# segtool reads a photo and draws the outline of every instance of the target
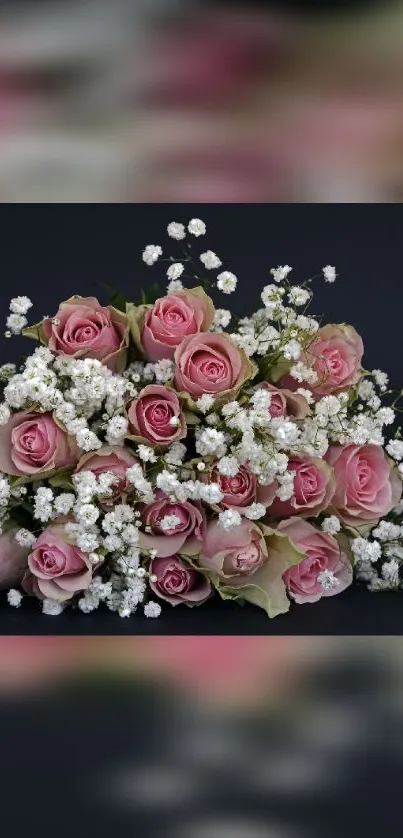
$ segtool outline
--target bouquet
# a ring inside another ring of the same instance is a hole
[[[141,609],[147,617],[158,617],[164,604],[198,606],[213,596],[255,604],[272,617],[287,612],[291,603],[306,604],[341,593],[354,582],[365,582],[371,591],[401,588],[403,548],[402,504],[403,442],[394,422],[402,393],[390,390],[385,372],[364,370],[362,337],[347,323],[322,325],[309,312],[314,280],[334,283],[337,270],[328,264],[317,276],[297,285],[291,282],[291,266],[272,267],[256,313],[240,317],[226,308],[215,306],[211,295],[224,299],[236,289],[237,279],[211,250],[195,249],[207,226],[198,218],[186,225],[172,221],[166,230],[177,255],[166,258],[160,245],[145,246],[142,260],[166,277],[167,288],[154,284],[133,302],[112,289],[110,305],[101,305],[97,298],[75,296],[62,303],[55,315],[29,327],[26,316],[33,303],[25,296],[11,300],[6,336],[22,333],[39,344],[18,369],[11,363],[0,367],[4,398],[0,406],[0,583],[11,606],[19,607],[25,595],[38,598],[44,614],[58,615],[69,605],[89,614],[102,603],[124,618]]]

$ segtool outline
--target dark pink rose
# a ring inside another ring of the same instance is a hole
[[[136,399],[131,404],[128,411],[131,435],[153,445],[166,446],[186,436],[187,428],[185,418],[177,394],[163,385],[151,384],[143,388]]]
[[[113,505],[125,495],[130,489],[130,485],[126,477],[126,471],[139,461],[127,447],[119,446],[104,446],[95,452],[90,452],[82,456],[77,465],[76,473],[83,471],[90,471],[97,477],[104,473],[111,473],[115,475],[116,481],[112,487],[112,494],[106,497],[103,504],[105,506]]]
[[[45,319],[39,326],[30,328],[27,333],[32,336],[41,338],[55,354],[62,354],[79,358],[92,358],[104,362],[113,372],[120,372],[125,368],[128,344],[129,322],[125,314],[110,306],[103,307],[95,297],[83,297],[75,296],[61,304],[57,313],[54,317]]]
[[[61,601],[69,600],[77,593],[86,589],[90,584],[92,577],[92,566],[88,555],[69,543],[64,524],[53,524],[44,531],[32,547],[28,560],[28,568],[36,579],[38,588],[44,597]]]
[[[212,300],[207,296],[202,287],[187,289],[158,299],[152,308],[138,307],[133,308],[129,313],[134,341],[144,353],[148,361],[154,362],[164,359],[173,359],[176,347],[180,344],[184,337],[208,330],[213,322],[215,310]]]
[[[268,514],[273,517],[284,518],[294,515],[305,517],[311,517],[317,515],[329,506],[335,491],[335,480],[332,468],[322,459],[312,457],[292,455],[289,460],[288,471],[293,471],[295,475],[294,480],[294,492],[292,498],[287,501],[282,501],[278,498],[274,498],[272,505],[268,508]]]
[[[156,495],[157,499],[152,503],[143,506],[141,510],[141,519],[144,531],[140,531],[140,547],[145,550],[157,550],[157,556],[163,558],[179,553],[191,556],[200,552],[205,532],[206,522],[206,516],[201,504],[194,502],[172,503],[161,491],[157,490]],[[161,522],[168,516],[174,516],[179,520],[169,529],[162,527]]]
[[[78,459],[76,444],[54,420],[52,413],[39,413],[31,411],[23,411],[13,415],[5,426],[0,427],[0,470],[10,475],[19,476],[39,475],[41,473],[74,466]]]
[[[334,537],[322,532],[306,521],[294,518],[282,521],[276,530],[285,534],[304,555],[301,561],[286,571],[283,578],[290,596],[298,603],[313,603],[324,597],[332,596],[342,592],[351,584],[353,579],[352,564],[346,552]],[[325,571],[332,573],[339,584],[326,589],[318,577]]]
[[[238,473],[233,477],[221,475],[216,466],[213,467],[211,474],[211,481],[218,484],[224,496],[220,503],[227,508],[231,508],[242,513],[244,508],[256,502],[269,506],[274,499],[277,487],[275,483],[268,485],[263,485],[258,482],[257,476],[250,471],[246,466],[242,465],[239,469]]]
[[[21,547],[16,540],[15,536],[18,531],[19,527],[15,527],[0,535],[0,588],[10,588],[20,583],[27,568],[28,556],[30,551],[29,548]]]
[[[205,394],[229,396],[235,394],[254,373],[254,367],[246,356],[225,333],[212,333],[206,332],[185,338],[175,352],[176,371],[175,384],[177,389],[187,393],[192,397],[196,399]]]
[[[387,514],[395,507],[401,498],[402,490],[402,482],[391,462],[387,457],[382,447],[370,444],[361,446],[350,444],[339,446],[331,446],[326,455],[326,460],[333,467],[336,483],[336,490],[331,503],[331,508],[346,524],[357,527],[361,524],[374,523]]]
[[[150,564],[150,573],[157,577],[156,581],[150,581],[150,586],[156,595],[174,606],[184,603],[189,606],[200,605],[208,599],[212,590],[210,581],[201,573],[195,570],[178,556],[174,555],[169,557],[153,559]]]
[[[354,328],[347,324],[329,324],[318,330],[314,338],[304,354],[303,362],[317,373],[318,379],[314,384],[303,383],[298,385],[289,375],[282,379],[282,385],[296,388],[300,385],[312,391],[313,395],[318,398],[330,394],[336,394],[350,388],[359,382],[362,376],[362,360],[364,349],[362,340]]]

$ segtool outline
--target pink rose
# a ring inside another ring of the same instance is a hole
[[[216,520],[209,521],[202,551],[197,562],[211,577],[221,596],[225,599],[239,599],[248,601],[264,609],[270,618],[289,610],[289,603],[283,578],[284,571],[301,559],[301,554],[284,535],[244,518],[241,524],[229,531],[224,530]]]
[[[245,465],[241,465],[237,474],[233,477],[221,475],[216,466],[213,467],[211,474],[211,482],[218,484],[224,496],[220,504],[227,508],[231,508],[242,513],[244,508],[256,502],[269,506],[275,497],[276,489],[276,484],[264,485],[258,483],[257,476],[250,471]]]
[[[54,420],[52,413],[39,413],[31,411],[23,411],[13,415],[5,426],[0,427],[0,470],[10,475],[19,476],[39,475],[41,473],[74,466],[77,461],[77,449],[75,443],[59,425]]]
[[[125,368],[128,344],[129,322],[125,314],[110,306],[102,307],[95,297],[83,297],[75,296],[61,304],[57,313],[54,317],[45,319],[42,323],[25,331],[28,336],[38,338],[48,345],[50,349],[57,355],[62,354],[79,358],[92,358],[104,362],[113,372],[120,372]]]
[[[336,481],[336,490],[331,503],[331,508],[346,524],[357,527],[361,524],[374,523],[387,514],[398,504],[402,493],[402,483],[391,462],[387,457],[382,447],[370,444],[361,446],[351,444],[339,446],[331,446],[326,455],[326,460],[333,468]]]
[[[269,409],[270,416],[273,418],[279,418],[287,416],[297,419],[304,419],[310,411],[309,405],[306,399],[302,395],[295,393],[288,389],[284,389],[276,387],[268,382],[262,382],[255,386],[252,392],[262,389],[271,393],[271,403]]]
[[[136,399],[131,404],[128,411],[131,433],[139,440],[159,446],[168,446],[173,442],[185,437],[187,433],[186,422],[177,394],[163,385],[151,384],[143,388]]]
[[[126,477],[126,471],[139,461],[127,447],[119,446],[104,446],[95,452],[90,452],[82,456],[77,465],[75,474],[84,471],[90,471],[97,477],[105,473],[111,473],[115,475],[116,481],[112,487],[112,494],[106,497],[102,505],[106,506],[114,505],[119,500],[130,490],[130,485]]]
[[[352,583],[353,575],[351,562],[346,552],[335,538],[317,529],[311,524],[304,520],[288,519],[279,524],[277,531],[286,534],[298,550],[305,555],[299,563],[286,571],[283,577],[289,594],[297,603],[314,603],[323,597],[332,596],[342,592]],[[334,575],[338,583],[333,587],[326,589],[318,578],[325,570]]]
[[[180,552],[190,556],[199,553],[201,549],[205,532],[206,522],[205,512],[200,504],[196,502],[171,503],[161,491],[157,490],[156,494],[157,500],[152,503],[143,506],[141,512],[141,520],[146,532],[140,532],[140,547],[145,550],[157,550],[158,557],[164,558]],[[162,527],[161,522],[168,516],[175,516],[177,520],[170,528]]]
[[[189,606],[200,605],[208,599],[212,590],[210,581],[202,574],[187,564],[177,554],[167,557],[153,559],[150,564],[150,574],[156,575],[156,581],[150,581],[150,586],[156,595],[174,606],[184,603]]]
[[[313,340],[304,353],[303,361],[317,373],[318,379],[314,384],[303,383],[298,385],[294,382],[295,389],[299,386],[303,386],[312,391],[313,395],[319,398],[329,394],[336,394],[348,389],[359,382],[362,376],[362,360],[364,349],[362,339],[351,325],[344,324],[329,324],[318,330]],[[289,381],[288,375],[281,383],[287,385]]]
[[[208,330],[213,322],[215,310],[212,300],[207,296],[202,287],[186,290],[158,299],[152,308],[141,306],[133,308],[129,313],[131,321],[133,338],[139,349],[143,351],[147,359],[152,362],[164,359],[173,359],[176,347],[180,344],[184,337]]]
[[[175,351],[176,372],[175,383],[178,390],[186,392],[192,397],[196,399],[205,394],[228,396],[235,394],[241,387],[254,373],[254,368],[244,352],[237,347],[231,339],[225,333],[212,333],[206,332],[185,338]]]
[[[316,516],[329,506],[335,491],[335,480],[332,469],[321,459],[312,457],[292,455],[289,460],[288,471],[293,471],[295,475],[294,480],[294,492],[292,498],[287,501],[282,501],[276,497],[267,512],[270,516],[278,518],[285,518],[293,515],[297,515],[309,517]]]
[[[29,548],[21,547],[16,540],[15,536],[18,531],[19,527],[14,527],[0,536],[0,588],[8,588],[20,583],[27,567]]]
[[[67,541],[68,537],[63,524],[53,524],[46,529],[36,541],[28,558],[29,569],[36,579],[39,590],[45,597],[61,601],[69,600],[77,593],[86,589],[90,584],[92,577],[92,566],[88,555]]]

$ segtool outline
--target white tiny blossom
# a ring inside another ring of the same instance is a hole
[[[371,542],[361,537],[354,539],[351,543],[351,547],[353,552],[357,559],[368,561],[372,563],[378,561],[382,554],[382,549],[380,543],[376,541]]]
[[[308,404],[312,404],[314,400],[312,393],[312,392],[304,388],[297,388],[296,393],[304,397],[308,403]]]
[[[181,519],[174,514],[170,515],[167,515],[158,521],[159,525],[164,532],[166,531],[175,530],[181,523]]]
[[[21,315],[26,315],[28,311],[33,305],[32,301],[26,296],[21,296],[11,299],[10,304],[10,312]]]
[[[167,290],[168,295],[172,295],[183,290],[183,284],[181,280],[179,279],[174,279],[176,280],[172,280],[168,283]]]
[[[270,272],[276,282],[278,283],[284,280],[288,275],[293,268],[288,265],[283,266],[279,266],[276,268],[270,268]]]
[[[165,383],[169,381],[173,378],[175,371],[175,366],[173,361],[169,359],[163,359],[154,363],[154,374],[157,382],[161,383]]]
[[[247,518],[251,520],[258,520],[262,518],[266,515],[266,508],[263,504],[259,503],[254,503],[249,506],[244,508],[244,513]]]
[[[206,428],[199,433],[196,429],[196,450],[202,457],[209,456],[223,457],[226,452],[226,445],[224,433],[213,428]]]
[[[235,291],[237,283],[237,277],[232,273],[228,271],[224,271],[217,275],[217,287],[222,293],[229,294],[233,293]]]
[[[296,361],[300,358],[301,352],[301,345],[298,340],[292,339],[285,344],[283,348],[283,352],[284,356],[287,360],[296,360]]]
[[[196,404],[197,408],[204,414],[208,412],[212,408],[214,404],[214,397],[209,394],[204,394],[196,400]]]
[[[217,468],[220,474],[226,476],[230,477],[234,477],[238,474],[239,470],[239,464],[236,458],[232,456],[226,456],[217,461]]]
[[[161,613],[161,604],[151,601],[149,601],[144,607],[144,613],[145,617],[150,618],[158,618]]]
[[[220,512],[218,520],[219,520],[219,526],[226,531],[230,531],[241,524],[242,520],[240,513],[234,510],[229,509],[222,512]]]
[[[381,541],[390,541],[397,540],[403,534],[402,530],[400,526],[391,522],[385,521],[380,521],[376,528],[372,529],[372,536]]]
[[[399,581],[399,563],[396,559],[392,559],[387,562],[385,562],[382,566],[381,572],[384,579],[392,583],[397,584]]]
[[[27,319],[24,315],[16,314],[11,314],[7,317],[6,324],[8,329],[14,334],[19,334],[22,330],[28,323]]]
[[[206,234],[206,225],[201,219],[195,218],[191,219],[188,225],[188,231],[196,237]]]
[[[322,523],[322,530],[326,533],[330,535],[334,535],[339,532],[341,528],[341,524],[339,519],[335,516],[326,517]]]
[[[329,283],[333,283],[335,280],[337,275],[335,267],[330,265],[328,265],[322,268],[325,281]]]
[[[403,440],[391,440],[386,447],[387,452],[389,453],[391,457],[397,461],[403,460]]]
[[[176,240],[181,240],[185,238],[186,234],[185,227],[182,223],[176,222],[170,222],[167,228],[168,235],[172,238]]]
[[[17,542],[21,547],[25,547],[30,548],[34,544],[38,537],[36,536],[28,530],[24,528],[20,528],[15,534],[15,538]]]
[[[216,329],[223,328],[223,329],[227,328],[231,320],[231,312],[227,310],[223,309],[216,309],[213,324]]]
[[[137,449],[138,454],[140,458],[143,462],[149,462],[153,463],[157,462],[157,458],[153,449],[149,446],[140,444]]]
[[[332,571],[328,570],[324,570],[318,575],[317,580],[324,590],[328,591],[332,590],[340,585],[340,580],[336,577]]]
[[[56,616],[60,615],[63,611],[64,607],[63,603],[57,601],[52,599],[44,599],[42,605],[42,613],[46,615],[52,616]]]
[[[206,269],[209,270],[216,269],[220,267],[222,263],[218,256],[212,251],[208,250],[200,255],[200,260],[203,264]]]
[[[372,372],[377,385],[379,386],[382,391],[386,390],[389,381],[388,374],[378,369],[374,369]]]
[[[181,465],[185,456],[187,451],[186,446],[182,443],[178,442],[174,442],[170,447],[165,455],[165,459],[168,464],[173,465]]]
[[[123,416],[116,416],[111,418],[107,425],[106,438],[110,445],[122,444],[127,433],[128,429],[128,420]]]
[[[11,416],[11,412],[10,409],[7,404],[4,403],[0,405],[0,426],[2,426],[6,425],[9,420]]]
[[[276,307],[281,304],[281,290],[276,285],[270,284],[263,288],[261,294],[261,298],[264,305],[268,308],[272,309]]]
[[[185,269],[183,263],[177,262],[179,263],[174,263],[169,266],[167,270],[167,275],[170,280],[178,280],[183,273]]]
[[[76,435],[78,447],[87,452],[98,449],[102,447],[102,442],[98,438],[95,433],[91,431],[87,428],[83,428],[78,431]]]
[[[155,264],[159,257],[162,253],[162,248],[158,245],[148,245],[143,252],[143,257],[142,255],[143,260],[147,265],[151,266]]]
[[[309,291],[301,287],[297,286],[293,286],[290,291],[288,297],[290,303],[296,306],[301,306],[307,303],[311,296]]]
[[[76,507],[75,514],[76,518],[79,523],[86,527],[90,527],[94,525],[99,517],[100,513],[96,506],[92,504],[83,504]]]
[[[71,510],[75,504],[76,498],[74,494],[70,493],[62,493],[55,499],[54,504],[56,510],[59,514],[64,515],[68,515]]]
[[[7,599],[10,606],[18,608],[21,604],[22,598],[23,598],[21,592],[15,589],[10,589],[7,594]]]

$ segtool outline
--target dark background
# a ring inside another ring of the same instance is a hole
[[[0,291],[0,312],[5,323],[10,297],[26,293],[36,303],[31,312],[31,323],[57,311],[59,302],[74,294],[94,295],[107,302],[101,283],[115,286],[135,301],[141,287],[160,279],[164,289],[166,264],[160,263],[151,268],[143,264],[140,254],[147,243],[161,244],[165,254],[180,257],[182,244],[167,237],[166,226],[172,220],[186,222],[193,217],[201,217],[207,224],[207,236],[192,240],[196,255],[210,247],[221,257],[224,269],[232,270],[239,278],[238,291],[232,296],[218,295],[216,303],[247,315],[259,304],[261,287],[270,282],[269,267],[287,263],[293,266],[292,279],[297,283],[317,274],[328,263],[335,265],[340,277],[332,286],[318,278],[312,313],[324,316],[325,322],[351,322],[362,335],[366,349],[364,363],[367,369],[379,368],[389,372],[393,387],[402,387],[402,316],[403,300],[401,250],[403,212],[399,205],[189,205],[137,205],[73,206],[25,205],[1,207],[2,275]],[[221,602],[217,597],[199,609],[165,607],[159,620],[147,620],[140,615],[125,621],[102,609],[91,615],[67,612],[58,618],[42,617],[38,603],[25,601],[20,610],[0,606],[0,634],[78,633],[227,634],[401,634],[403,627],[401,594],[369,594],[365,589],[356,588],[311,606],[292,607],[290,613],[271,621],[257,608]],[[21,353],[33,350],[34,345],[23,339],[0,340],[0,363],[17,359]]]

